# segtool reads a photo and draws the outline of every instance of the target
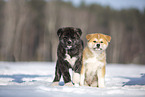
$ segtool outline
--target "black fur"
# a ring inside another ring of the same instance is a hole
[[[58,82],[60,79],[62,74],[65,83],[70,82],[71,82],[71,78],[69,72],[69,68],[72,68],[73,71],[77,73],[80,73],[82,64],[81,65],[82,57],[82,52],[84,47],[83,46],[83,42],[80,38],[80,37],[82,33],[81,29],[77,28],[70,27],[66,27],[64,28],[60,28],[57,33],[57,34],[59,37],[59,43],[57,51],[57,57],[58,57],[56,65],[55,77],[53,81],[54,82]],[[71,65],[66,59],[65,61],[66,56],[66,53],[67,51],[71,58],[73,57],[77,57],[77,59],[74,65],[73,64],[73,68]]]

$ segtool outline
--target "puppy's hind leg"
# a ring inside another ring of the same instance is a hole
[[[57,61],[55,73],[55,77],[52,84],[50,85],[53,86],[58,86],[59,85],[59,81],[61,77],[61,72]]]

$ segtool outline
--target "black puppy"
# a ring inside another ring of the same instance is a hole
[[[65,84],[65,86],[71,86],[73,85],[71,81],[71,78],[69,72],[69,68],[72,68],[73,72],[73,76],[72,80],[74,84],[79,84],[80,78],[80,74],[82,63],[81,65],[82,57],[83,46],[83,42],[80,38],[80,37],[82,33],[81,29],[77,28],[69,27],[63,27],[65,28],[60,28],[57,33],[57,34],[59,37],[59,43],[57,51],[57,55],[58,57],[56,65],[55,77],[53,81],[52,86],[58,85],[59,84],[59,80],[60,80],[62,74]]]

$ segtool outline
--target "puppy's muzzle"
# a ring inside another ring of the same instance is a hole
[[[70,44],[73,42],[69,41],[67,43],[68,45],[72,45]]]
[[[69,40],[66,42],[67,46],[68,49],[72,48],[72,42],[73,41]]]
[[[100,44],[95,45],[98,47],[96,48],[100,48]]]
[[[69,46],[73,45],[72,44],[72,40],[70,39],[66,41],[66,44]]]

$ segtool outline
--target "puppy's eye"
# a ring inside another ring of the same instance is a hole
[[[103,43],[103,41],[100,42]]]
[[[96,41],[92,41],[95,43],[96,43]]]
[[[75,39],[75,37],[72,37],[72,39]]]

